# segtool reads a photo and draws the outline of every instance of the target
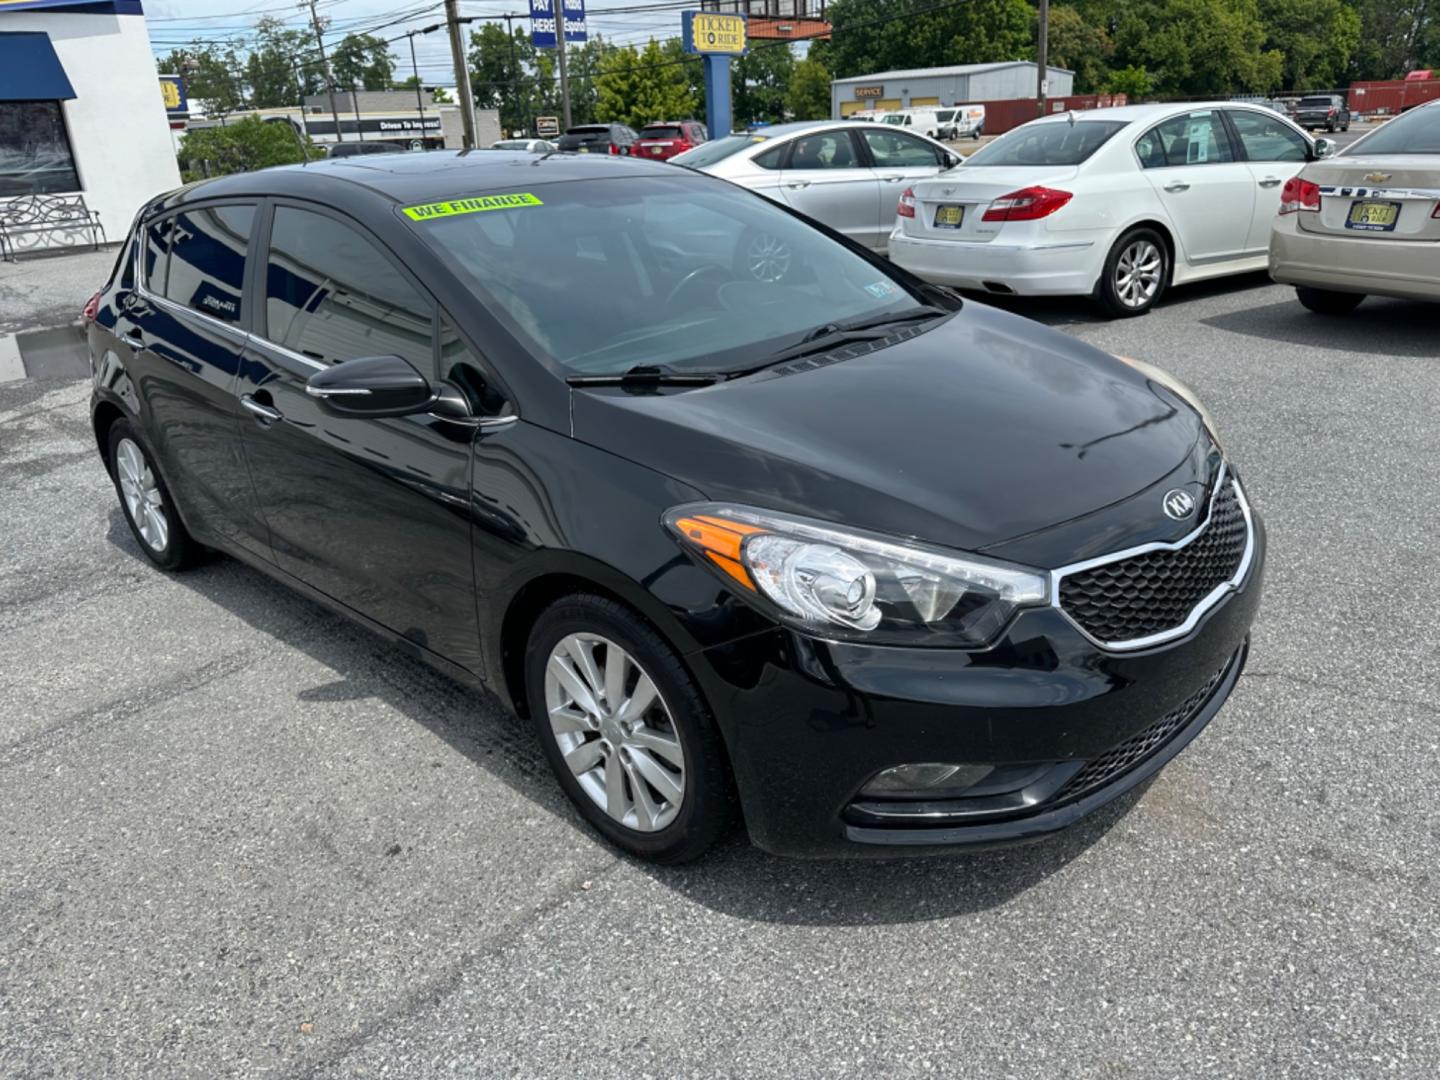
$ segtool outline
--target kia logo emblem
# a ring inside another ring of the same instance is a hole
[[[1196,507],[1196,500],[1190,493],[1182,489],[1172,489],[1163,497],[1163,508],[1166,515],[1171,518],[1178,521],[1187,519],[1194,514]]]

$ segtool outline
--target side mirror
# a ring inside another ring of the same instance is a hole
[[[1338,149],[1338,143],[1334,140],[1323,137],[1315,139],[1314,147],[1314,151],[1316,159],[1326,158],[1335,154]]]
[[[319,371],[307,381],[306,391],[309,396],[319,399],[326,409],[338,415],[353,417],[396,417],[428,411],[439,397],[426,378],[408,362],[399,356],[388,355],[353,359]]]

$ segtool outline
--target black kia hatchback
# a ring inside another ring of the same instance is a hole
[[[385,635],[457,678],[492,689],[533,724],[560,782],[581,813],[615,844],[644,857],[674,862],[700,854],[739,812],[755,844],[785,854],[934,852],[1030,840],[1068,825],[1152,776],[1212,719],[1239,677],[1260,592],[1263,528],[1199,405],[1164,373],[1106,355],[1068,336],[925,285],[820,226],[716,178],[623,157],[489,153],[357,157],[202,182],[155,200],[140,213],[110,281],[88,307],[95,437],[141,550],[162,569],[181,570],[211,548],[233,555]]]

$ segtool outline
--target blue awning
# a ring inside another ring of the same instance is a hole
[[[0,32],[0,101],[29,100],[73,100],[76,95],[55,52],[48,35],[43,32]]]

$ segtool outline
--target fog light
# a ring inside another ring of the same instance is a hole
[[[886,798],[937,799],[958,797],[995,771],[993,766],[977,764],[917,763],[892,767],[877,774],[861,791],[861,795]]]

